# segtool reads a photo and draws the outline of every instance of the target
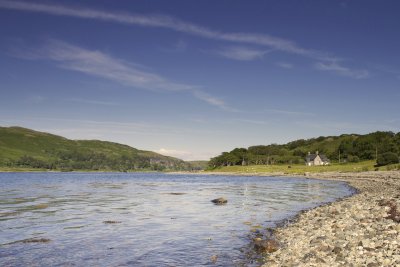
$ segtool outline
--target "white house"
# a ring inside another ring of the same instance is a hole
[[[307,167],[308,166],[314,166],[329,165],[330,163],[329,159],[324,155],[319,153],[317,150],[315,154],[312,154],[309,152],[305,159]]]

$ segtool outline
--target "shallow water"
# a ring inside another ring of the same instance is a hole
[[[0,173],[0,266],[208,266],[255,266],[260,265],[254,259],[254,255],[249,253],[252,233],[271,227],[298,212],[351,194],[351,189],[343,183],[298,178],[178,175],[150,173]],[[210,200],[222,196],[229,200],[227,205],[219,206],[213,205]],[[33,238],[49,242],[25,242]]]

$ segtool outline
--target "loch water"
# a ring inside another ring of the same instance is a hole
[[[273,227],[303,210],[350,195],[352,191],[345,183],[301,178],[197,175],[151,173],[51,173],[0,173],[0,266],[256,266],[260,264],[252,252],[251,240],[255,233],[263,233],[267,227]],[[226,205],[214,205],[211,200],[222,196],[229,201]]]

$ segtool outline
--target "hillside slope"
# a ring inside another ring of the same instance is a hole
[[[399,162],[400,146],[400,133],[386,132],[379,131],[372,133],[363,135],[355,134],[346,134],[338,136],[332,136],[298,140],[284,144],[277,144],[253,146],[248,148],[237,148],[229,152],[224,152],[219,156],[215,157],[210,160],[209,165],[212,168],[223,166],[242,165],[242,164],[251,165],[297,164],[303,164],[305,156],[310,152],[313,153],[317,151],[322,154],[324,154],[333,162],[355,162],[371,160],[377,161],[378,165],[385,165]]]
[[[0,127],[0,166],[11,167],[42,168],[54,170],[114,170],[118,171],[141,170],[185,170],[190,169],[190,164],[175,158],[161,155],[154,152],[140,150],[121,144],[110,142],[94,140],[70,140],[60,136],[55,135],[19,127]]]

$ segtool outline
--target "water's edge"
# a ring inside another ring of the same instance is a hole
[[[300,176],[281,175],[261,174],[259,173],[242,175],[244,174],[237,174],[211,173],[201,173],[201,175],[212,176],[219,175],[230,176],[228,175],[237,176],[260,177],[266,178],[271,177],[285,179],[289,179],[293,178],[300,179],[309,179],[321,181],[333,181],[338,183],[342,183],[350,190],[350,195],[338,198],[333,201],[322,202],[314,207],[302,209],[295,214],[282,219],[276,222],[275,226],[269,227],[264,226],[264,232],[262,237],[266,239],[279,241],[275,234],[276,230],[287,227],[298,222],[302,214],[313,210],[322,207],[328,206],[333,204],[350,198],[362,192],[357,188],[352,186],[349,181],[340,180],[336,180],[332,178],[325,178],[314,177]],[[252,250],[251,252],[247,252],[249,260],[253,263],[255,261],[260,263],[260,267],[265,262],[267,253],[263,250],[260,254],[260,251],[256,249],[257,245],[255,239],[256,235],[252,236],[249,246]],[[183,175],[188,173],[181,173],[178,172],[174,175]],[[278,249],[284,249],[283,243]],[[196,174],[194,173],[190,173],[188,174]]]
[[[266,221],[259,226],[261,226],[260,231],[252,232],[248,232],[250,245],[248,247],[254,251],[249,252],[249,265],[252,264],[251,266],[257,266],[263,263],[259,260],[263,257],[263,253],[260,253],[260,251],[256,251],[253,237],[257,235],[260,236],[260,232],[263,236],[263,238],[275,239],[274,232],[275,229],[282,228],[294,223],[296,223],[300,215],[307,211],[315,209],[319,207],[331,204],[351,197],[360,192],[345,181],[338,181],[333,179],[331,180],[334,184],[338,183],[338,187],[341,186],[345,186],[348,190],[344,197],[337,197],[332,201],[332,200],[313,203],[314,206],[309,208],[305,208],[298,211],[294,215],[290,214],[290,215],[279,220],[274,221],[273,226],[266,224],[272,221],[264,220]],[[256,178],[258,177],[263,178],[271,178],[278,179],[282,181],[286,179],[297,179],[306,180],[310,179],[319,181],[323,183],[325,181],[331,179],[321,179],[312,177],[296,176],[284,176],[280,175],[278,176],[264,175],[256,174],[258,175],[244,174],[233,175],[229,174],[220,174],[228,178],[231,176],[236,176]],[[188,173],[174,173],[172,174],[177,176],[184,175],[188,176]],[[201,173],[201,175],[210,176],[215,176],[215,173],[206,174],[208,173]],[[171,173],[163,173],[159,173],[167,176],[171,174]],[[100,174],[108,174],[103,172],[97,172]],[[260,214],[267,219],[267,215]],[[11,172],[17,174],[22,174],[19,172]],[[81,172],[74,172],[74,174],[80,174]],[[88,174],[87,172],[82,172],[82,174]],[[35,174],[38,174],[38,172],[31,172]],[[41,172],[44,173],[49,173],[47,172]],[[114,174],[119,174],[117,173],[111,173]]]

